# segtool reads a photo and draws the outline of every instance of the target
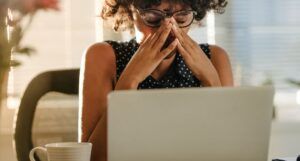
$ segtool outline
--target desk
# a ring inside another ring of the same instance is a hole
[[[296,156],[300,154],[300,122],[273,122],[272,125],[272,131],[270,143],[269,158],[283,158],[290,159],[287,161],[295,161]],[[1,136],[0,134],[0,156],[7,159],[7,161],[17,161],[16,158],[12,145],[12,135],[10,134],[5,134],[7,135],[2,134]],[[285,158],[287,157],[293,157],[295,158]]]
[[[299,155],[300,153],[300,122],[280,122],[274,121],[272,124],[269,153],[269,158],[280,158],[293,159],[293,161],[295,161],[295,158],[288,158],[291,157],[295,157]]]

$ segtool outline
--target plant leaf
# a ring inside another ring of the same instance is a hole
[[[13,49],[13,52],[19,54],[23,54],[29,56],[30,56],[36,52],[36,50],[34,48],[30,47],[23,47],[19,48],[21,47],[17,47]]]
[[[11,60],[10,65],[10,66],[15,67],[22,65],[21,64],[21,62],[17,60]]]
[[[300,87],[300,81],[295,80],[291,79],[287,79],[287,82],[292,85],[299,87]]]

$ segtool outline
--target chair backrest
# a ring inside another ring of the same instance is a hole
[[[47,93],[50,92],[58,92],[66,94],[74,95],[78,95],[79,77],[79,69],[71,69],[67,70],[62,70],[48,71],[40,74],[35,77],[29,84],[24,93],[19,107],[15,125],[15,130],[14,139],[16,152],[18,161],[30,161],[28,156],[30,151],[33,147],[32,134],[32,128],[34,116],[39,99]]]

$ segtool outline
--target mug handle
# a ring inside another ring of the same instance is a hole
[[[36,150],[40,150],[44,152],[42,153],[47,153],[47,149],[43,147],[36,147],[34,148],[30,151],[29,156],[30,161],[36,161],[34,157],[34,154]]]

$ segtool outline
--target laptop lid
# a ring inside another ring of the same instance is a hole
[[[111,161],[217,161],[266,161],[268,156],[268,151],[273,101],[274,89],[270,87],[237,87],[233,88],[215,88],[177,89],[126,91],[117,91],[110,93],[108,104],[108,160]]]

